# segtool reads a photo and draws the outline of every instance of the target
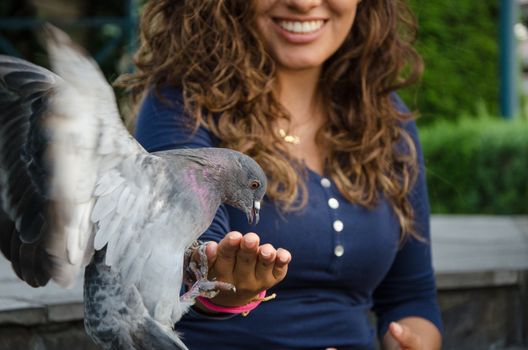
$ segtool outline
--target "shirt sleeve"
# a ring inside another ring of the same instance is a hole
[[[374,301],[373,310],[377,316],[378,337],[383,337],[387,331],[389,323],[406,317],[413,316],[421,317],[430,321],[443,333],[443,327],[439,309],[436,299],[436,287],[431,255],[430,236],[429,205],[425,175],[425,169],[422,151],[417,132],[416,123],[412,121],[406,123],[405,127],[415,142],[417,153],[419,174],[415,185],[409,194],[409,198],[414,209],[415,221],[415,229],[423,240],[410,237],[405,241],[398,252],[390,270],[374,293]],[[401,100],[395,95],[395,103],[399,109],[406,111],[407,109]]]
[[[173,149],[184,148],[217,147],[219,141],[205,128],[201,127],[193,133],[192,120],[184,111],[181,93],[175,88],[163,88],[158,96],[153,89],[148,92],[141,104],[136,123],[135,137],[142,146],[149,152],[153,152]],[[229,216],[225,205],[221,205],[209,229],[199,238],[204,241],[220,241],[226,233],[230,231]]]

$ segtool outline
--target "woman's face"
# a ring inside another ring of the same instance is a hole
[[[270,53],[275,60],[279,68],[292,69],[304,69],[320,67],[341,45],[350,31],[354,21],[357,6],[360,0],[257,0],[257,24],[260,32]]]

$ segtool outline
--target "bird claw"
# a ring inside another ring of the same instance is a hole
[[[230,283],[207,279],[208,275],[208,260],[205,251],[208,243],[196,242],[188,249],[185,256],[187,264],[186,275],[187,275],[186,280],[189,286],[190,286],[187,292],[180,297],[181,301],[193,302],[196,297],[200,296],[208,298],[213,298],[222,290],[230,290],[236,293],[236,287]],[[197,250],[199,255],[199,264],[191,260],[192,254],[192,253]]]

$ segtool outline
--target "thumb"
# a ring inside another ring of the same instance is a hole
[[[407,349],[411,350],[420,349],[420,340],[417,335],[410,330],[407,326],[396,322],[392,322],[389,326],[389,330],[394,339],[398,342],[402,349]]]

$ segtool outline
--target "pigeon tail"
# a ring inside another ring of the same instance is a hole
[[[134,335],[141,335],[141,339],[135,340],[139,350],[145,350],[158,349],[162,350],[165,349],[188,350],[185,344],[181,341],[173,330],[166,330],[161,327],[159,323],[155,322],[152,318],[148,317],[145,323],[140,327],[139,332]]]
[[[166,326],[154,320],[147,311],[139,293],[135,286],[123,284],[120,274],[105,265],[106,247],[95,253],[93,263],[87,266],[85,272],[84,296],[85,304],[85,327],[88,334],[96,343],[109,350],[127,350],[131,349],[140,350],[166,350],[172,349],[188,350],[171,326]]]

